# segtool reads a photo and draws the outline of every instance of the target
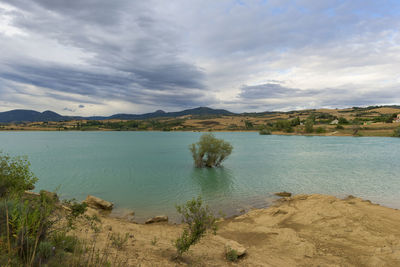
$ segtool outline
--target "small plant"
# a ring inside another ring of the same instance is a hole
[[[336,128],[338,130],[342,130],[345,128],[341,125],[337,125]]]
[[[78,238],[75,236],[67,235],[67,233],[65,232],[60,231],[56,231],[52,236],[51,240],[54,247],[63,251],[69,252],[71,253],[75,251],[76,247],[80,244]]]
[[[238,260],[238,254],[236,250],[229,248],[228,247],[226,254],[226,258],[228,261],[235,262]]]
[[[151,240],[151,244],[154,246],[157,244],[158,240],[156,236]]]
[[[195,244],[206,234],[207,230],[213,230],[214,234],[216,234],[217,227],[216,226],[216,219],[212,213],[209,210],[208,206],[203,207],[203,204],[200,195],[197,199],[193,199],[189,201],[184,205],[180,206],[176,206],[177,211],[182,215],[182,222],[187,224],[187,228],[185,228],[183,232],[179,238],[175,242],[175,246],[180,257],[183,253],[189,250],[190,246]]]
[[[220,165],[231,153],[233,148],[229,143],[221,139],[217,139],[212,133],[207,133],[209,134],[204,134],[200,137],[200,141],[196,143],[191,145],[189,148],[192,154],[193,159],[196,167],[216,167]]]
[[[112,233],[110,237],[111,243],[112,246],[118,249],[123,249],[125,246],[127,242],[129,235],[127,232],[124,237],[120,233],[116,234]]]
[[[271,135],[271,131],[270,130],[265,128],[266,129],[261,129],[259,132],[260,135]]]

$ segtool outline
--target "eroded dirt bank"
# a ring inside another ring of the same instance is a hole
[[[122,249],[111,248],[112,253],[116,253],[129,266],[177,266],[181,265],[200,266],[400,266],[400,211],[380,206],[358,198],[350,197],[342,200],[332,196],[316,195],[299,195],[289,198],[283,198],[272,207],[265,209],[253,210],[244,215],[219,222],[219,228],[217,235],[209,234],[204,238],[179,260],[174,259],[175,249],[172,242],[182,233],[183,226],[164,223],[146,225],[133,223],[126,220],[100,216],[101,222],[96,238],[96,245],[99,249],[105,246],[110,247],[110,235],[129,236]],[[228,262],[224,254],[224,247],[228,239],[236,241],[247,249],[246,255],[234,263]],[[86,226],[80,226],[76,233],[81,237],[91,240],[95,233]],[[87,213],[92,214],[97,212],[90,209]]]

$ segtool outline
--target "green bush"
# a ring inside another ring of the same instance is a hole
[[[348,124],[349,122],[346,118],[342,117],[341,116],[338,120],[338,123],[341,124]]]
[[[246,120],[245,123],[245,128],[248,129],[253,129],[254,127],[253,123],[250,121]]]
[[[315,131],[315,132],[320,134],[321,133],[326,133],[326,129],[322,127],[318,127]]]
[[[44,261],[49,259],[53,254],[53,244],[47,241],[44,241],[40,243],[38,247],[38,256],[40,260],[40,261]]]
[[[400,127],[399,127],[395,129],[393,133],[393,136],[396,137],[400,137]]]
[[[196,198],[189,201],[184,205],[176,207],[177,211],[182,215],[182,223],[187,223],[187,228],[185,228],[182,234],[175,242],[175,246],[179,255],[181,255],[185,252],[189,250],[190,246],[195,244],[206,234],[207,230],[212,229],[216,234],[216,219],[213,215],[209,210],[208,206],[203,207],[201,197]]]
[[[226,253],[226,258],[228,261],[235,262],[238,260],[238,254],[236,250],[229,248],[227,252]]]
[[[342,130],[345,128],[341,125],[337,125],[335,128],[338,130]]]
[[[207,133],[209,134],[204,134],[200,137],[200,141],[196,143],[191,145],[189,148],[192,154],[193,159],[196,167],[214,167],[218,166],[231,154],[233,147],[227,142],[221,139],[217,139],[212,133]]]
[[[34,189],[34,184],[37,180],[36,176],[30,171],[30,164],[26,157],[12,157],[6,154],[0,153],[0,198],[9,196],[9,195],[14,193],[19,194],[23,193],[26,190],[30,190]]]
[[[58,231],[54,232],[50,239],[54,247],[60,250],[72,253],[79,244],[79,240],[76,236],[66,235],[68,234],[64,231]]]
[[[270,130],[265,128],[266,129],[261,129],[259,132],[260,135],[271,135],[271,131]]]
[[[313,126],[314,126],[314,122],[310,119],[307,119],[305,122],[305,132],[308,133],[312,133],[314,131]]]

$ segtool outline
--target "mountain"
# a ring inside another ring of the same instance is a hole
[[[50,111],[39,112],[31,110],[10,110],[12,111],[0,112],[0,122],[4,123],[17,122],[30,122],[51,121],[60,121],[65,120],[65,117],[54,112]]]
[[[188,115],[200,116],[219,115],[233,115],[235,114],[231,112],[223,109],[214,109],[206,107],[197,107],[199,108],[189,109],[177,112],[166,112],[161,110],[157,110],[156,112],[137,115],[138,114],[115,114],[108,118],[112,119],[136,120],[137,120],[153,118],[168,117],[178,117]]]
[[[57,113],[50,111],[39,112],[31,110],[13,110],[4,112],[0,112],[0,123],[21,122],[31,122],[54,121],[81,120],[98,120],[113,119],[134,120],[138,120],[154,118],[167,117],[178,117],[188,115],[198,116],[221,115],[234,115],[235,113],[222,109],[214,109],[206,107],[197,107],[199,108],[189,109],[177,112],[166,112],[162,110],[158,110],[154,112],[150,113],[140,114],[116,114],[108,117],[104,116],[81,117],[73,116],[63,116]]]

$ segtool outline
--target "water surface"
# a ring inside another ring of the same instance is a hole
[[[268,205],[273,197],[271,192],[286,191],[297,193],[322,193],[343,197],[350,194],[362,197],[390,207],[400,208],[400,139],[377,137],[346,137],[262,136],[252,132],[228,133],[216,133],[216,136],[230,142],[234,148],[232,155],[224,162],[223,168],[209,169],[194,169],[188,145],[197,141],[202,133],[182,132],[0,132],[0,150],[15,155],[27,155],[32,165],[32,169],[39,178],[37,189],[57,190],[62,197],[83,200],[88,193],[115,202],[117,211],[134,210],[138,221],[151,216],[162,214],[175,215],[175,204],[180,204],[198,195],[202,195],[203,199],[215,210],[222,210],[228,214],[237,213],[241,208],[260,207]]]

